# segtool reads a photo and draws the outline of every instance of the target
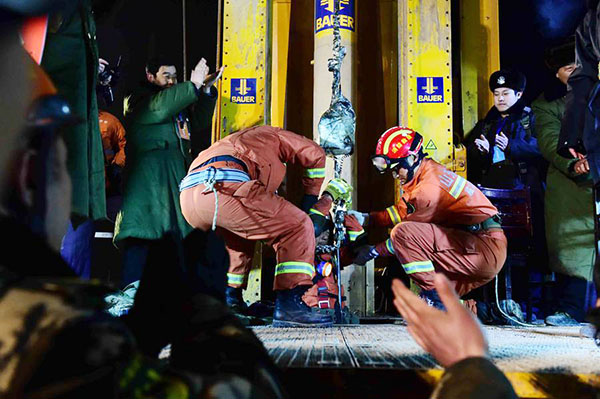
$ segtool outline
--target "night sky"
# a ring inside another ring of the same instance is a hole
[[[165,0],[161,2],[149,2],[145,0],[117,0],[112,12],[106,15],[97,14],[98,36],[101,56],[114,63],[119,55],[123,55],[123,74],[121,82],[116,91],[117,103],[108,109],[116,115],[122,115],[122,97],[132,90],[144,76],[143,68],[146,59],[156,53],[171,55],[180,72],[182,63],[182,29],[181,0]],[[526,74],[528,82],[524,97],[527,103],[533,101],[544,89],[547,84],[557,84],[554,75],[544,66],[544,48],[572,34],[585,13],[585,0],[499,0],[500,12],[500,51],[502,68],[513,67]],[[205,57],[212,68],[216,64],[217,0],[187,0],[188,18],[188,73],[200,57]]]
[[[554,76],[544,65],[544,50],[549,46],[573,34],[584,15],[586,10],[585,0],[499,0],[500,12],[500,44],[501,64],[502,68],[513,67],[525,73],[527,80],[527,86],[524,96],[527,103],[533,101],[544,89],[547,84],[556,84],[557,80]]]
[[[151,1],[145,0],[117,0],[109,13],[96,15],[98,43],[101,57],[114,64],[120,56],[124,57],[121,80],[115,91],[116,102],[108,110],[115,115],[121,117],[123,97],[134,89],[145,77],[144,67],[148,58],[161,54],[171,59],[177,68],[180,82],[183,78],[182,65],[183,60],[182,21],[182,0]],[[218,0],[187,0],[187,24],[188,78],[191,70],[202,57],[206,58],[212,71],[215,67],[216,58],[217,14]]]

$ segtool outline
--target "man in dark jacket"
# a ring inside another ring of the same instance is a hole
[[[540,190],[544,175],[544,161],[538,147],[535,132],[535,118],[530,108],[525,106],[522,99],[522,95],[526,85],[526,80],[523,74],[514,70],[499,70],[490,75],[489,86],[494,96],[494,105],[483,120],[476,125],[468,139],[468,180],[474,183],[479,183],[486,187],[505,188],[513,188],[525,185],[531,187],[533,192]]]
[[[514,70],[499,70],[490,75],[489,86],[494,96],[494,105],[483,120],[477,124],[467,140],[468,160],[468,180],[485,187],[511,189],[529,187],[531,193],[532,217],[535,251],[540,257],[539,265],[545,265],[547,249],[545,237],[543,199],[547,163],[539,150],[536,134],[534,113],[523,103],[522,96],[526,86],[526,78],[521,72]]]
[[[209,76],[207,63],[203,58],[192,72],[190,81],[177,83],[176,67],[168,60],[158,58],[148,62],[146,69],[146,79],[134,93],[124,99],[125,124],[128,137],[126,148],[127,159],[122,209],[117,216],[114,242],[124,251],[122,281],[123,286],[140,279],[142,266],[145,262],[150,241],[159,239],[169,232],[182,239],[193,230],[182,216],[179,201],[179,184],[185,175],[190,162],[190,122],[195,130],[210,126],[217,95],[213,85],[221,76],[222,70]]]

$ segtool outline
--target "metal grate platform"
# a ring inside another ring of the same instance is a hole
[[[352,391],[361,390],[344,379],[350,378],[355,385],[368,373],[367,379],[384,380],[388,377],[397,383],[416,378],[419,382],[411,382],[414,389],[423,391],[407,397],[426,397],[430,389],[424,389],[423,384],[431,386],[442,376],[443,370],[432,357],[423,351],[414,341],[403,325],[359,325],[328,328],[286,328],[258,327],[252,328],[277,364],[285,369],[288,381],[295,375],[304,380],[309,376],[314,380],[318,372],[344,382],[331,395],[341,394],[345,397],[353,397],[353,392],[345,392],[346,387],[353,386]],[[550,397],[594,397],[593,393],[600,385],[600,350],[591,339],[580,336],[578,327],[565,328],[549,327],[530,328],[486,327],[486,332],[492,357],[497,366],[506,373],[521,397],[541,398]],[[369,386],[368,381],[364,380],[365,388]]]

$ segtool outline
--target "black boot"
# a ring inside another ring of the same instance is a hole
[[[243,299],[242,292],[242,288],[236,288],[227,286],[225,290],[225,296],[227,304],[233,312],[243,314],[245,313],[248,307]]]
[[[333,320],[331,316],[313,312],[309,306],[302,300],[302,296],[310,286],[298,286],[293,289],[278,291],[276,299],[273,323],[273,327],[328,327],[333,325]]]

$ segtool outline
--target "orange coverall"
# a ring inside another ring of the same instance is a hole
[[[123,168],[125,164],[125,143],[126,145],[125,131],[118,118],[107,112],[100,110],[99,113],[99,123],[103,148],[105,163],[105,167],[113,163]]]
[[[261,126],[246,129],[226,137],[199,154],[190,167],[188,174],[194,171],[201,171],[210,167],[244,170],[240,164],[228,161],[217,161],[198,167],[216,156],[229,155],[244,163],[251,181],[241,183],[219,182],[215,186],[218,192],[217,230],[224,238],[230,258],[228,285],[234,287],[243,287],[247,285],[246,277],[250,269],[256,240],[264,240],[275,249],[277,256],[274,285],[275,290],[291,289],[299,285],[311,285],[314,274],[315,238],[313,225],[308,215],[288,201],[278,196],[276,192],[286,173],[286,163],[298,163],[306,169],[302,181],[306,194],[318,195],[325,176],[325,154],[321,147],[313,141],[288,131],[269,126]],[[205,184],[182,190],[180,197],[182,213],[189,224],[205,231],[211,228],[215,209],[215,196],[211,190],[204,192]]]
[[[433,279],[435,272],[442,272],[452,281],[458,294],[462,295],[490,281],[501,269],[506,259],[507,240],[501,228],[492,228],[474,233],[466,231],[465,226],[478,224],[497,214],[497,210],[483,194],[474,185],[433,160],[426,157],[416,172],[412,180],[403,186],[403,193],[401,201],[383,211],[370,213],[369,225],[393,226],[389,239],[376,247],[381,256],[390,256],[395,253],[407,274],[424,290],[434,290]]]

